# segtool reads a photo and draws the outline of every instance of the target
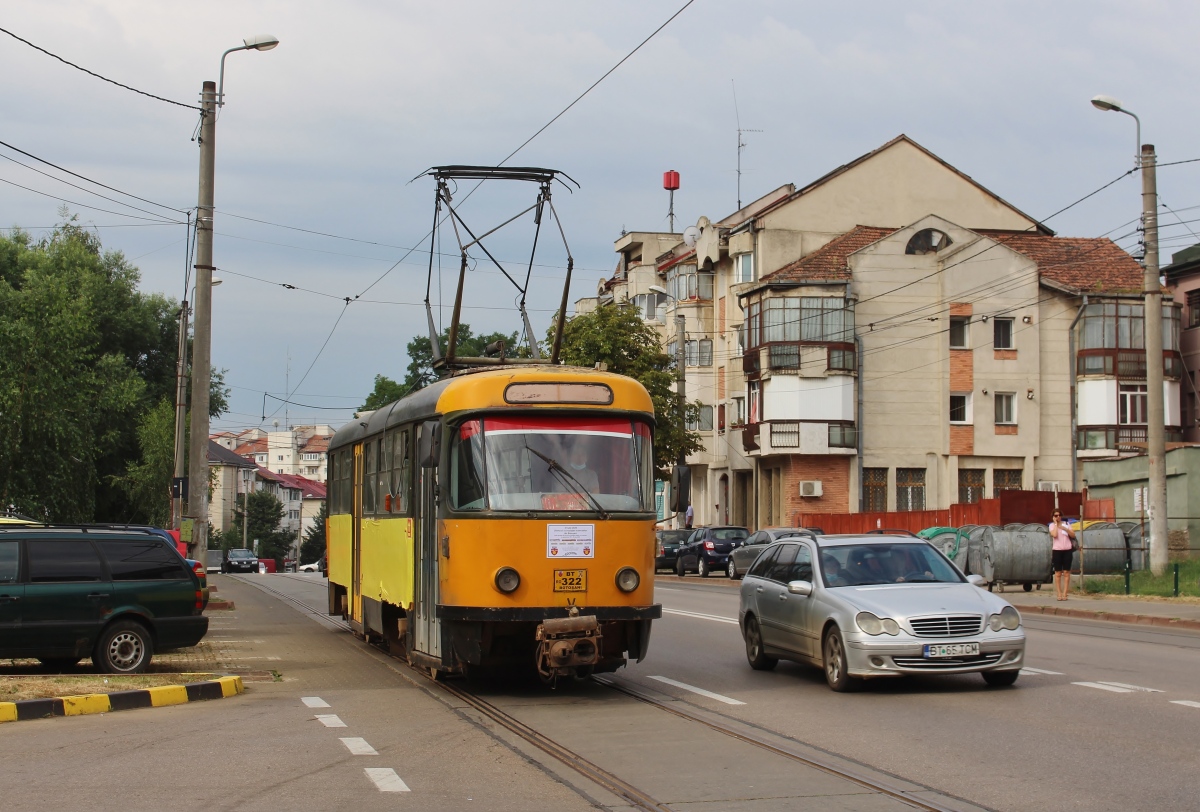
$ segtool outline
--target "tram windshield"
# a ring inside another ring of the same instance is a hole
[[[488,417],[463,421],[452,434],[450,489],[452,505],[455,510],[642,512],[653,510],[653,449],[650,429],[646,424],[625,418],[553,416]]]

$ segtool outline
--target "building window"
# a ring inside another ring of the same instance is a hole
[[[998,318],[993,320],[994,326],[994,349],[1000,350],[1016,348],[1013,341],[1013,319],[1009,318]]]
[[[695,265],[685,265],[670,269],[667,273],[667,292],[678,301],[699,300],[711,301],[713,298],[714,278],[713,272],[698,272]]]
[[[732,399],[733,413],[732,418],[732,425],[737,426],[744,425],[746,421],[745,402],[745,397],[736,397]]]
[[[756,381],[752,381],[748,383],[748,403],[747,422],[752,423],[759,423],[763,418],[759,410],[760,390],[760,382]]]
[[[747,320],[750,348],[769,342],[796,341],[838,343],[848,343],[854,341],[854,319],[853,302],[840,297],[777,297],[750,304],[747,309]]]
[[[896,499],[898,511],[917,511],[925,509],[925,469],[898,468],[896,474]]]
[[[712,339],[701,339],[699,340],[690,340],[685,343],[686,359],[687,366],[712,366]]]
[[[1119,423],[1123,425],[1142,425],[1147,423],[1148,402],[1146,385],[1128,385],[1122,384],[1119,388]]]
[[[994,395],[995,411],[995,425],[1001,425],[1016,424],[1016,419],[1015,410],[1016,400],[1015,393],[997,393]]]
[[[768,358],[769,368],[773,370],[786,369],[800,369],[800,355],[799,346],[794,344],[773,344],[769,346]]]
[[[1000,491],[1005,490],[1020,490],[1022,486],[1023,471],[1019,469],[995,469],[993,472],[993,498],[999,498]]]
[[[858,438],[856,425],[842,424],[832,423],[828,425],[828,445],[832,448],[856,448]]]
[[[950,405],[949,418],[951,423],[962,424],[968,424],[972,422],[971,403],[971,393],[966,393],[952,394],[950,396]]]
[[[740,254],[734,258],[734,283],[750,282],[754,280],[754,266],[752,253]]]
[[[969,349],[969,331],[970,317],[950,317],[949,339],[950,349]]]
[[[960,504],[975,504],[984,497],[985,469],[968,469],[960,468],[958,472],[959,487],[958,500]]]
[[[833,371],[844,371],[851,372],[855,370],[856,366],[856,354],[854,350],[830,348],[828,355],[828,370]]]
[[[863,483],[864,509],[869,512],[883,512],[887,510],[887,468],[863,468]]]
[[[277,461],[282,462],[284,458],[282,455],[277,455]]]
[[[687,425],[687,429],[691,431],[713,431],[713,407],[710,405],[700,405],[696,421],[688,421]]]
[[[1144,349],[1143,304],[1096,303],[1087,305],[1082,319],[1080,337],[1080,349]],[[1180,310],[1174,303],[1163,303],[1163,350],[1178,350]]]
[[[724,432],[726,428],[726,405],[723,403],[718,405],[717,410],[717,428],[719,432]]]
[[[1187,327],[1192,328],[1200,326],[1200,289],[1187,291],[1186,298],[1188,312]]]
[[[914,234],[907,243],[905,251],[906,255],[922,255],[936,253],[952,244],[952,239],[942,231],[931,228],[926,228]]]
[[[662,293],[650,292],[632,297],[631,302],[639,308],[642,318],[647,321],[663,322],[665,313],[666,295]]]

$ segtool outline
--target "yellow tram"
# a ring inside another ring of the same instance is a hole
[[[344,615],[358,633],[436,672],[457,672],[473,667],[512,669],[534,665],[543,679],[613,670],[647,653],[652,620],[662,615],[653,599],[654,523],[653,406],[643,386],[631,379],[606,372],[561,366],[513,365],[461,371],[342,427],[331,440],[328,539],[329,613]]]

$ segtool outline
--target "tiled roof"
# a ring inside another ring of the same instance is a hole
[[[314,436],[307,441],[300,451],[310,453],[327,452],[331,436]]]
[[[263,438],[239,445],[234,449],[234,453],[246,457],[251,456],[257,453],[265,453],[268,449],[267,440]]]
[[[893,233],[896,229],[860,225],[814,252],[763,277],[761,281],[765,283],[801,283],[807,281],[845,280],[849,281],[851,277],[847,260],[851,254]]]
[[[208,463],[215,465],[227,465],[240,468],[248,468],[253,467],[252,463],[248,462],[242,457],[220,445],[220,444],[210,439],[208,444],[207,455]]]
[[[302,493],[302,498],[325,498],[326,494],[326,486],[323,484],[298,475],[277,474],[276,477],[282,485],[286,487],[300,490]]]
[[[989,237],[1036,262],[1041,277],[1068,288],[1088,293],[1141,292],[1144,281],[1144,271],[1137,261],[1107,238],[1077,238],[1049,236],[1028,232],[977,230],[979,234]]]

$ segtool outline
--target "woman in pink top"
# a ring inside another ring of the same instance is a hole
[[[1052,521],[1049,525],[1049,530],[1052,540],[1052,562],[1057,600],[1063,601],[1068,599],[1075,533],[1063,519],[1060,511],[1055,510],[1052,516]]]

